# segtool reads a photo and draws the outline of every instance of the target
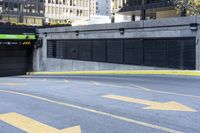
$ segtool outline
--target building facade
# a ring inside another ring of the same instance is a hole
[[[174,6],[173,0],[112,0],[112,12],[113,16],[117,14],[119,14],[129,16],[131,17],[131,20],[135,21],[138,16],[139,18],[139,20],[151,19],[155,19],[171,17],[176,17],[178,16],[176,13]]]
[[[96,15],[110,16],[111,12],[111,0],[96,0]]]
[[[47,23],[65,23],[66,21],[70,21],[72,22],[78,20],[88,20],[90,15],[90,12],[92,12],[90,6],[90,0],[46,0],[45,5],[45,19]]]
[[[4,22],[17,23],[22,23],[28,25],[41,25],[43,24],[44,14],[44,0],[0,0],[0,22],[6,23]]]
[[[62,27],[51,29],[53,28],[41,29],[37,30],[43,41],[43,44],[41,49],[35,51],[34,55],[34,71],[67,71],[100,70],[146,70],[154,69],[152,70],[169,69],[184,69],[188,70],[190,69],[194,70],[195,69],[200,70],[200,41],[198,41],[200,38],[200,16],[193,16],[191,17],[179,17],[163,19],[139,21],[137,22],[130,22],[115,24],[106,24],[86,26],[63,28]]]
[[[96,15],[96,0],[90,0],[90,15]]]

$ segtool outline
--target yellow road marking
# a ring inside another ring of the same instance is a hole
[[[4,85],[13,86],[22,86],[27,84],[24,83],[0,83],[0,85]]]
[[[191,108],[181,104],[173,101],[164,103],[152,101],[146,100],[136,98],[132,98],[123,96],[108,94],[110,95],[105,95],[101,97],[117,100],[127,102],[135,103],[140,104],[146,105],[149,107],[144,107],[143,109],[160,110],[166,110],[175,111],[192,112],[197,112],[197,110]]]
[[[36,74],[43,75],[60,75],[75,74],[80,75],[80,74],[85,75],[92,74],[90,75],[94,74],[93,75],[99,74],[100,75],[110,74],[114,75],[112,74],[120,75],[118,74],[125,75],[176,75],[193,76],[200,76],[200,71],[188,70],[119,70],[117,71],[110,70],[106,71],[74,71],[58,72],[30,72],[30,75],[38,75]]]
[[[14,91],[0,90],[0,92],[13,94],[18,95],[19,95],[32,98],[35,99],[47,102],[60,105],[67,107],[73,108],[81,110],[88,112],[94,113],[96,114],[105,116],[120,120],[126,122],[133,123],[131,124],[136,124],[138,125],[147,127],[159,130],[170,133],[183,133],[183,132],[168,128],[161,126],[156,125],[144,122],[136,120],[121,116],[116,115],[109,113],[96,110],[85,107],[75,105],[66,103],[53,100],[37,96],[29,94],[17,92]]]
[[[5,122],[22,130],[29,133],[81,133],[81,131],[80,126],[77,126],[60,130],[57,129],[44,124],[32,119],[16,113],[7,113],[9,114],[4,114],[0,115],[0,120],[4,121]]]

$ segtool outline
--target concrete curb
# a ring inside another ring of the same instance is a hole
[[[117,71],[74,71],[58,72],[30,72],[26,74],[28,75],[175,75],[192,76],[200,76],[200,71],[196,71],[182,70],[121,70]]]

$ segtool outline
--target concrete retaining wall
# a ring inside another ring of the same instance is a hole
[[[114,39],[121,38],[125,39],[128,38],[164,38],[187,37],[195,37],[197,42],[196,51],[196,67],[199,71],[200,69],[200,28],[199,24],[197,31],[192,31],[190,25],[192,23],[196,23],[200,24],[200,16],[194,16],[192,17],[174,18],[155,20],[148,20],[136,22],[130,22],[111,24],[92,25],[88,26],[66,27],[54,28],[38,29],[39,37],[43,39],[43,47],[38,49],[34,51],[34,57],[33,61],[34,61],[33,65],[34,71],[61,71],[84,70],[132,70],[139,69],[137,70],[148,69],[163,69],[165,68],[148,67],[142,66],[124,65],[108,63],[102,63],[85,61],[65,60],[57,59],[53,59],[47,58],[47,40],[56,39],[103,39],[110,38]],[[124,28],[124,34],[120,34],[119,29]],[[78,31],[79,35],[76,35]]]
[[[198,30],[196,34],[196,69],[199,70],[200,70],[200,17],[198,17],[197,22],[199,25],[198,26]]]
[[[46,66],[44,70],[47,71],[71,71],[90,70],[154,70],[159,69],[161,68],[147,67],[143,66],[125,65],[120,64],[106,63],[98,62],[80,61],[71,60],[55,59],[48,59],[47,63],[46,61]],[[53,64],[55,65],[52,65]]]

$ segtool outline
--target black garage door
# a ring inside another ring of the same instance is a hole
[[[0,45],[0,76],[7,76],[18,75],[22,75],[26,73],[27,71],[31,70],[32,63],[31,58],[32,57],[31,54],[32,54],[31,47],[29,46],[22,46],[12,45],[14,46],[8,45]]]

